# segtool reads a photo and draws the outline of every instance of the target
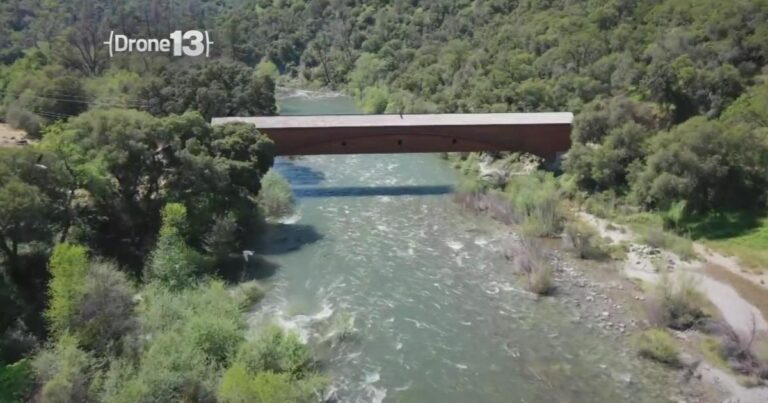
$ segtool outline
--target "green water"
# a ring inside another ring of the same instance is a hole
[[[522,291],[509,263],[502,258],[499,243],[509,230],[490,222],[462,213],[447,194],[457,179],[453,170],[434,155],[366,155],[306,157],[296,160],[279,160],[275,166],[291,183],[298,197],[297,215],[269,230],[259,253],[277,267],[264,274],[274,287],[249,318],[254,326],[272,320],[297,331],[325,357],[326,370],[334,379],[332,390],[341,402],[625,402],[664,401],[668,391],[669,375],[638,359],[629,349],[586,328],[587,320],[574,321],[575,310],[554,298],[533,301]],[[351,113],[355,108],[348,98],[287,98],[280,103],[283,114]],[[329,324],[347,316],[353,319],[355,335],[329,349],[322,341],[332,330]]]

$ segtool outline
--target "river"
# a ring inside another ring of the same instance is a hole
[[[534,301],[522,290],[511,265],[501,256],[499,243],[510,229],[461,211],[452,201],[449,193],[457,178],[453,169],[433,154],[318,156],[278,160],[275,168],[289,180],[297,197],[297,215],[269,229],[259,252],[274,268],[262,270],[260,277],[273,287],[248,318],[254,327],[271,320],[296,331],[323,354],[336,396],[342,402],[639,402],[666,401],[670,375],[637,357],[626,343],[608,339],[573,318],[573,311],[555,297]],[[282,114],[355,113],[353,102],[345,97],[313,99],[297,97],[280,100]],[[332,329],[328,324],[348,319],[354,323],[354,335],[331,348],[320,342]]]

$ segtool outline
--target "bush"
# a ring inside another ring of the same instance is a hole
[[[651,329],[643,331],[636,340],[639,356],[650,359],[675,367],[681,366],[678,349],[672,337],[665,331],[661,329]]]
[[[573,221],[566,224],[564,231],[566,244],[574,250],[580,259],[604,259],[608,257],[608,253],[604,247],[600,244],[601,241],[598,232],[591,225],[578,221]]]
[[[52,402],[82,402],[91,400],[90,385],[94,367],[95,361],[89,354],[79,348],[77,339],[71,335],[63,334],[53,345],[39,353],[34,359],[33,366],[38,380],[42,386],[41,395],[43,401]]]
[[[144,342],[143,351],[139,351],[138,359],[116,362],[105,377],[103,401],[209,401],[213,399],[221,369],[228,367],[244,340],[244,321],[237,302],[221,282],[214,281],[174,292],[159,284],[149,284],[143,293],[140,308],[143,329],[146,335]]]
[[[513,265],[526,277],[526,288],[533,293],[540,295],[546,295],[552,293],[555,288],[552,277],[553,273],[553,269],[552,265],[544,254],[545,247],[534,240],[528,239],[519,242],[509,241],[505,247],[504,253],[507,258],[513,261]]]
[[[561,196],[557,186],[557,182],[551,174],[537,174],[513,177],[507,184],[505,192],[518,216],[523,217],[522,229],[524,234],[530,236],[553,236],[561,232],[564,220],[563,208],[561,204]]]
[[[288,373],[261,372],[254,374],[250,373],[242,363],[236,363],[224,373],[217,394],[219,401],[227,403],[248,403],[252,402],[271,403],[286,403],[315,401],[320,400],[321,392],[325,386],[326,382],[322,377],[315,376],[301,380],[294,380]]]
[[[264,329],[256,339],[243,345],[238,353],[236,361],[245,364],[248,371],[252,373],[268,371],[276,373],[287,373],[296,378],[301,378],[311,373],[314,367],[314,361],[309,347],[302,343],[297,334],[293,333],[285,333],[280,327],[272,325]]]
[[[42,118],[30,111],[16,107],[11,107],[6,111],[5,118],[6,122],[14,128],[24,130],[30,137],[39,137],[40,135],[42,126],[44,122]]]
[[[676,330],[685,330],[694,326],[701,325],[709,317],[703,309],[708,303],[705,296],[698,291],[693,277],[687,274],[681,274],[673,284],[667,275],[662,275],[655,291],[656,295],[651,304],[651,320],[657,324],[669,327]]]
[[[196,270],[199,263],[199,258],[195,253],[186,243],[183,234],[186,223],[186,209],[182,204],[170,203],[163,210],[163,218],[159,236],[155,247],[150,256],[145,275],[148,281],[156,281],[171,289],[178,290],[189,286],[193,283]]]
[[[12,364],[0,366],[0,400],[5,403],[23,402],[27,400],[34,385],[34,374],[29,361],[25,359]]]
[[[112,353],[116,354],[120,352],[122,338],[138,329],[138,323],[135,314],[134,290],[124,273],[120,272],[113,263],[101,261],[93,263],[87,276],[83,298],[77,307],[72,324],[73,330],[81,341],[84,347],[100,356]]]
[[[693,260],[697,255],[693,248],[693,244],[691,240],[675,235],[658,228],[651,227],[645,229],[640,241],[654,248],[665,249],[674,253],[684,260]]]
[[[249,281],[238,284],[234,289],[233,292],[234,297],[241,309],[246,310],[252,308],[254,304],[258,303],[266,294],[266,290],[262,285],[255,281]]]
[[[67,331],[70,327],[78,306],[84,295],[86,286],[86,277],[90,266],[86,249],[81,246],[64,243],[57,245],[54,249],[50,259],[49,268],[52,277],[49,286],[50,304],[46,314],[51,330],[56,334],[61,334]]]
[[[271,169],[262,179],[261,184],[262,188],[259,192],[258,199],[258,204],[266,217],[274,219],[290,215],[293,211],[294,197],[290,185],[280,174]]]
[[[238,236],[238,225],[234,213],[230,213],[216,217],[210,230],[204,238],[205,251],[220,259],[225,257],[233,253],[238,245],[239,241]]]
[[[646,206],[665,210],[684,200],[687,211],[695,213],[718,209],[764,207],[766,196],[765,188],[768,184],[768,145],[764,140],[764,136],[741,125],[727,125],[701,116],[693,118],[665,133],[660,134],[652,139],[646,165],[634,178],[632,188],[636,201]]]

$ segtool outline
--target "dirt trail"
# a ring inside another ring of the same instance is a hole
[[[18,142],[26,140],[26,133],[21,130],[14,129],[5,123],[0,123],[0,147],[13,147],[22,145]]]

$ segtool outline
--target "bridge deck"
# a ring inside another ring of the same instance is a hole
[[[230,122],[243,122],[253,124],[275,141],[279,155],[288,155],[428,152],[481,151],[527,151],[550,159],[570,148],[570,133],[573,114],[559,113],[494,113],[472,114],[409,114],[288,116],[240,117],[215,118],[211,121],[215,125]]]

